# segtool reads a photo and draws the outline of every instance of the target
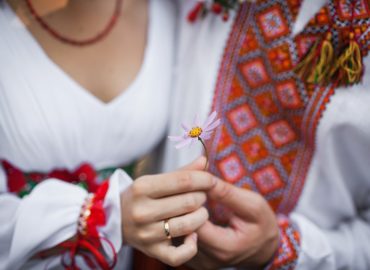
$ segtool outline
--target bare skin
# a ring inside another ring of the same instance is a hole
[[[202,206],[206,200],[206,192],[212,189],[216,183],[216,179],[209,173],[202,171],[206,162],[204,157],[195,161],[191,164],[175,172],[160,175],[146,176],[137,179],[130,189],[126,190],[122,195],[123,229],[123,233],[127,242],[131,245],[139,249],[148,255],[154,257],[171,266],[178,266],[183,264],[195,256],[198,251],[196,231],[208,220],[208,211]],[[165,237],[163,220],[169,219],[170,233],[172,237],[186,236],[184,242],[179,246],[173,246],[171,241]]]
[[[29,12],[24,0],[7,0],[17,14],[22,14],[21,18],[29,30],[48,56],[67,74],[87,91],[103,102],[107,103],[122,93],[132,83],[140,69],[144,57],[144,53],[147,41],[148,21],[148,0],[124,0],[120,17],[116,25],[106,38],[95,44],[83,47],[71,46],[61,42],[42,29]],[[43,17],[50,26],[65,36],[80,39],[90,38],[102,30],[112,16],[116,1],[112,0],[72,0],[63,8],[59,8]],[[37,11],[45,9],[42,5],[47,5],[47,1],[32,0]]]

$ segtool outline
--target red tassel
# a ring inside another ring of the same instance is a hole
[[[222,5],[219,3],[213,3],[212,6],[212,12],[216,14],[221,14],[221,13],[223,9]]]

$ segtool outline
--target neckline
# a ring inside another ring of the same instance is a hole
[[[153,33],[154,9],[152,0],[148,0],[148,23],[146,37],[146,43],[141,66],[135,77],[128,86],[124,89],[116,96],[108,102],[105,102],[94,95],[91,92],[72,77],[56,63],[52,60],[35,38],[29,31],[24,23],[20,19],[6,1],[3,1],[5,5],[5,9],[9,16],[8,24],[13,30],[18,30],[30,43],[26,42],[27,46],[32,46],[33,50],[41,57],[44,64],[51,69],[51,72],[55,72],[57,76],[63,78],[72,87],[67,87],[66,91],[69,91],[75,94],[78,94],[93,103],[101,107],[106,108],[111,107],[123,100],[124,100],[133,93],[137,85],[139,85],[147,70],[149,65],[151,53],[153,45]],[[15,24],[18,27],[14,27]]]

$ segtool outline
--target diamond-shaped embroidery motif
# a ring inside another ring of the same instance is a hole
[[[236,79],[234,79],[231,86],[230,92],[229,101],[233,101],[239,98],[244,96],[244,92],[242,87],[240,85],[239,81]]]
[[[295,109],[299,108],[303,105],[300,98],[298,91],[297,86],[294,80],[289,80],[291,81],[287,81],[277,84],[276,88],[278,97],[282,105],[286,108],[291,109]]]
[[[292,63],[290,55],[289,46],[286,42],[285,44],[279,46],[272,49],[268,52],[268,56],[274,70],[274,71],[278,73],[290,70],[292,67]]]
[[[232,140],[232,139],[228,133],[226,128],[224,127],[223,126],[221,135],[218,141],[217,151],[222,151],[231,145],[233,141]]]
[[[231,183],[234,183],[240,180],[245,174],[245,170],[242,163],[239,158],[236,154],[232,154],[222,160],[218,162],[218,167],[222,175],[225,180]]]
[[[266,195],[279,189],[285,186],[282,180],[274,166],[271,165],[269,166],[257,171],[253,174],[253,178],[260,192],[264,195]]]
[[[234,109],[228,113],[228,118],[233,128],[238,135],[240,135],[253,128],[257,125],[257,122],[250,108],[247,104],[244,104]]]
[[[258,44],[255,33],[251,30],[253,29],[248,29],[248,31],[246,35],[245,39],[241,48],[241,54],[245,54],[258,48]]]
[[[269,92],[265,92],[255,97],[256,103],[258,106],[261,112],[264,116],[270,116],[275,114],[278,113],[279,110],[273,99],[272,94]]]
[[[329,24],[330,22],[330,18],[329,11],[327,7],[327,6],[318,11],[318,13],[309,21],[310,26],[320,27],[321,26],[325,26]]]
[[[313,35],[304,35],[297,37],[296,42],[298,50],[298,54],[301,59],[309,50],[313,46],[317,39],[317,37]]]
[[[281,8],[277,5],[275,5],[257,16],[257,19],[259,24],[262,31],[262,33],[266,40],[269,40],[273,39],[278,38],[285,35],[289,32],[289,28],[286,21],[282,14],[283,14]]]
[[[266,84],[270,81],[266,68],[262,60],[263,59],[254,59],[252,60],[239,65],[242,73],[243,74],[245,79],[251,88],[257,88],[262,86]]]
[[[350,20],[352,17],[353,1],[349,0],[339,0],[338,2],[337,0],[339,14],[342,19],[346,20]],[[354,18],[357,19],[365,18],[367,17],[369,13],[369,9],[365,0],[356,0],[355,3],[354,14]]]
[[[294,162],[295,159],[297,155],[297,151],[295,150],[294,150],[283,155],[280,159],[282,165],[288,174],[290,174],[291,173]]]
[[[252,164],[257,162],[267,157],[269,153],[268,154],[268,149],[266,148],[262,138],[259,136],[255,136],[242,144],[242,147],[246,156],[246,159]]]
[[[294,249],[289,239],[285,233],[284,232],[281,236],[281,242],[278,253],[279,255],[279,257],[273,262],[279,265],[294,260],[296,256]]]
[[[293,130],[290,126],[287,121],[283,120],[281,120],[272,124],[267,127],[267,130],[275,146],[280,147],[289,143],[295,140],[296,138],[295,132]]]

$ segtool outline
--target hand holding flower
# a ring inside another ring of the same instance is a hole
[[[197,252],[197,237],[194,232],[208,220],[208,212],[203,206],[206,199],[205,191],[211,189],[215,183],[213,176],[200,170],[204,167],[206,162],[204,158],[200,158],[188,166],[178,171],[166,174],[158,175],[150,175],[141,177],[134,181],[131,187],[124,192],[121,197],[122,219],[122,229],[124,237],[127,243],[142,251],[149,256],[156,258],[169,265],[174,266],[180,265],[191,259]],[[176,237],[185,236],[184,243],[178,247],[173,246],[171,241],[166,234],[166,223],[171,237]]]

